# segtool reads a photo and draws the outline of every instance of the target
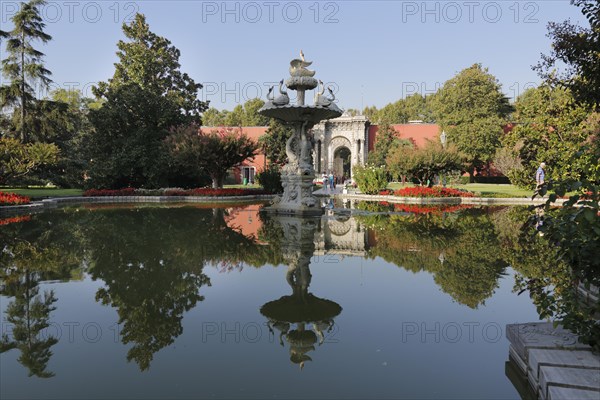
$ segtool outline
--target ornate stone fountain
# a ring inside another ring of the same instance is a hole
[[[330,93],[329,97],[324,95],[325,88],[322,82],[314,78],[315,72],[307,69],[313,62],[304,60],[304,55],[301,50],[299,59],[295,59],[290,62],[290,76],[285,83],[285,88],[297,91],[297,99],[296,104],[291,104],[289,96],[284,88],[284,80],[279,83],[279,96],[275,97],[273,92],[274,86],[269,91],[266,104],[257,112],[265,116],[275,118],[287,125],[292,127],[294,132],[286,144],[286,152],[289,162],[283,167],[281,177],[284,191],[282,196],[276,199],[271,206],[264,208],[268,211],[284,214],[297,214],[301,215],[322,213],[318,200],[312,194],[313,181],[315,177],[313,163],[313,152],[314,140],[310,130],[320,121],[341,116],[342,112],[334,102],[335,96],[331,88],[327,88]],[[320,86],[320,90],[314,95],[314,105],[305,105],[305,95],[307,90],[312,90]]]

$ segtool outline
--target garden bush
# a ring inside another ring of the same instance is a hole
[[[378,167],[366,165],[368,166],[354,166],[353,177],[360,191],[365,194],[379,194],[379,192],[387,187],[388,183],[387,174],[385,168],[382,166]]]
[[[271,164],[267,168],[256,175],[256,179],[258,183],[262,186],[265,191],[269,193],[282,193],[283,189],[281,179],[281,173],[280,168],[276,165]]]

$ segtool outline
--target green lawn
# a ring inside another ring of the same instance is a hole
[[[516,198],[523,197],[531,197],[534,191],[530,190],[525,190],[509,184],[490,184],[474,183],[464,185],[456,184],[447,186],[450,187],[471,191],[482,197],[512,197]],[[401,183],[393,182],[388,185],[389,190],[390,189],[396,190],[404,186]],[[411,184],[406,186],[412,186]]]
[[[27,196],[33,199],[45,198],[50,197],[59,197],[80,196],[83,194],[83,190],[77,189],[64,189],[56,188],[36,187],[24,188],[4,187],[0,187],[0,191],[4,192],[8,192],[15,193],[20,195]]]
[[[261,187],[260,185],[256,184],[249,184],[245,185],[241,184],[231,184],[230,185],[226,185],[222,186],[225,188],[229,188],[248,189],[260,189]]]

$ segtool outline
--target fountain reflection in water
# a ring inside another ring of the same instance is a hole
[[[271,223],[277,226],[282,233],[281,249],[283,258],[288,266],[286,277],[288,283],[292,289],[292,294],[264,304],[259,311],[267,318],[270,332],[274,335],[279,334],[279,344],[284,346],[284,340],[288,343],[291,361],[303,368],[306,361],[313,361],[308,353],[315,350],[315,344],[322,345],[325,341],[325,335],[334,328],[334,318],[340,314],[342,310],[341,306],[333,301],[317,297],[308,291],[312,277],[309,267],[310,261],[315,251],[315,235],[320,222],[319,218],[304,218],[277,215],[272,217]]]

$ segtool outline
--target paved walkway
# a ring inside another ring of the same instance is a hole
[[[331,195],[342,194],[343,185],[337,185],[335,189],[331,189],[328,187],[319,189],[313,192],[313,194],[318,195]]]

